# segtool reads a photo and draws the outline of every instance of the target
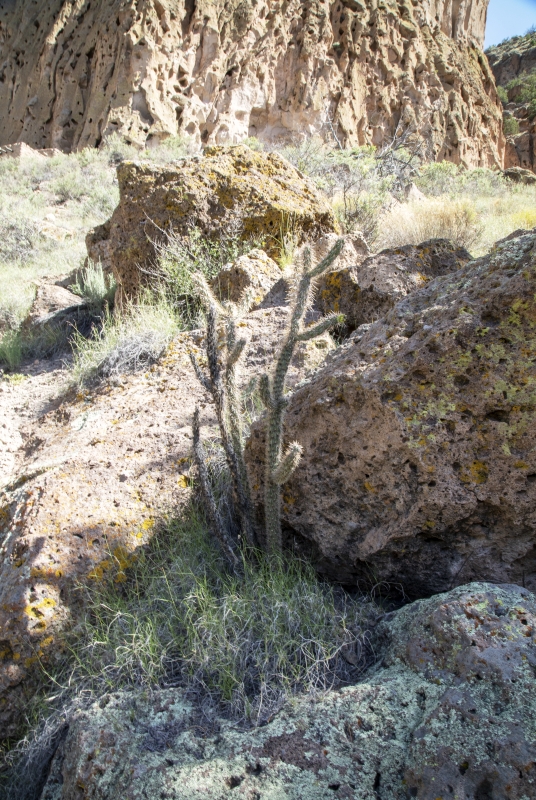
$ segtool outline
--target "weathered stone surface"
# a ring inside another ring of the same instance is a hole
[[[343,239],[343,246],[336,262],[338,269],[353,267],[362,262],[370,253],[368,245],[364,237],[360,232],[352,234],[340,235],[334,233],[326,234],[316,241],[312,243],[312,249],[316,263],[323,259],[331,250],[339,240]]]
[[[310,181],[277,153],[264,154],[252,151],[246,145],[225,148],[221,147],[206,148],[202,158],[193,157],[176,166],[158,167],[127,162],[118,167],[120,201],[111,219],[109,244],[114,275],[118,283],[119,303],[125,298],[135,296],[145,277],[139,267],[147,268],[154,257],[153,240],[162,239],[162,231],[171,230],[182,235],[187,234],[192,222],[207,235],[217,235],[221,228],[240,218],[243,237],[263,237],[265,251],[274,258],[280,254],[281,229],[291,216],[298,237],[315,239],[337,228],[332,209]]]
[[[425,285],[430,279],[456,271],[471,259],[469,252],[463,248],[457,248],[445,239],[434,239],[415,246],[409,245],[400,248],[383,250],[379,254],[371,256],[358,265],[354,264],[341,265],[338,259],[333,270],[321,277],[317,288],[315,306],[321,313],[339,312],[345,314],[345,324],[351,331],[365,323],[376,321],[387,313],[397,301],[416,289]]]
[[[89,260],[96,264],[100,263],[105,273],[112,273],[112,262],[110,248],[110,219],[104,223],[90,230],[86,236],[85,242]]]
[[[283,520],[287,530],[312,551],[320,569],[342,582],[384,580],[403,587],[410,596],[427,595],[476,578],[536,587],[536,335],[536,235],[535,231],[497,244],[491,254],[470,263],[451,275],[436,279],[399,302],[382,320],[357,332],[329,358],[323,369],[291,398],[286,419],[286,441],[296,440],[304,446],[303,458],[283,493]],[[264,451],[264,426],[261,420],[254,426],[247,452],[258,502],[262,506],[262,463]]]
[[[85,304],[83,298],[78,295],[59,285],[50,283],[41,283],[37,288],[35,298],[24,322],[24,327],[30,327],[47,322],[51,316],[61,312],[74,311]]]
[[[536,176],[530,170],[519,167],[511,167],[504,170],[505,177],[517,183],[522,183],[528,185],[532,185],[536,184]]]
[[[37,659],[49,663],[60,655],[63,626],[77,616],[81,595],[73,590],[77,582],[91,584],[108,576],[122,582],[136,549],[152,535],[162,514],[172,508],[176,511],[188,497],[192,415],[196,404],[201,405],[203,425],[215,426],[212,407],[194,375],[188,353],[203,348],[203,331],[180,334],[162,359],[145,374],[125,375],[121,381],[47,402],[31,397],[32,376],[0,398],[0,417],[11,428],[14,424],[17,390],[20,405],[36,404],[36,419],[20,427],[15,436],[0,436],[9,451],[0,457],[0,687],[0,739],[16,734],[28,693],[32,693]],[[240,323],[240,334],[250,340],[242,379],[245,383],[272,361],[283,332],[288,323],[288,307],[277,307],[250,312]],[[302,345],[289,369],[291,386],[322,361],[334,344],[327,337]],[[62,376],[54,375],[56,385],[61,388]]]
[[[243,732],[227,720],[215,719],[212,730],[201,723],[197,710],[176,690],[157,691],[151,696],[137,692],[109,695],[71,721],[67,738],[56,757],[40,800],[111,800],[166,796],[179,800],[234,798],[265,800],[276,797],[323,800],[336,796],[354,800],[405,800],[409,797],[430,800],[448,796],[470,800],[489,798],[533,798],[536,794],[536,706],[534,694],[536,599],[530,592],[513,585],[470,584],[443,595],[414,603],[387,617],[381,625],[385,641],[384,663],[360,683],[312,700],[303,698],[285,708],[265,727]]]
[[[60,0],[23,0],[0,7],[0,46],[2,53],[0,76],[0,144],[21,140],[35,147],[58,147],[63,151],[96,145],[114,131],[140,146],[151,145],[180,132],[208,144],[236,143],[251,135],[270,140],[313,134],[326,129],[327,121],[346,145],[381,144],[391,139],[399,122],[426,135],[433,156],[476,166],[502,165],[504,142],[501,127],[501,113],[489,64],[481,51],[488,0],[429,0],[375,3],[370,0],[314,0],[308,3],[292,0],[282,5],[271,0],[198,0],[96,0],[83,8]]]
[[[231,301],[248,310],[259,305],[282,275],[282,271],[278,264],[262,250],[255,249],[240,257],[234,262],[229,264],[212,280],[211,285],[217,296],[223,301]]]

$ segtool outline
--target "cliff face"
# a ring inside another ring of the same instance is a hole
[[[431,156],[474,165],[501,164],[503,145],[501,114],[489,65],[481,52],[488,0],[243,0],[22,0],[3,4],[0,15],[0,144],[21,140],[38,147],[57,147],[65,151],[97,144],[115,130],[138,144],[151,144],[171,134],[186,133],[205,143],[235,142],[252,135],[267,140],[318,132],[327,126],[347,145],[380,144],[409,124],[426,135]]]
[[[536,70],[536,33],[530,32],[523,36],[517,36],[487,50],[486,54],[495,78],[497,86],[502,86],[506,90],[508,100],[504,111],[505,125],[510,118],[515,121],[514,126],[510,121],[510,134],[507,138],[504,163],[505,168],[518,167],[536,171],[536,106],[527,99],[534,91],[527,93],[526,88]]]

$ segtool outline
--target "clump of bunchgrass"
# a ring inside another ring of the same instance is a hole
[[[72,380],[76,385],[81,386],[97,378],[109,378],[146,369],[159,359],[173,338],[181,329],[181,323],[167,302],[162,297],[144,297],[138,302],[126,306],[120,315],[115,316],[105,311],[100,329],[88,338],[74,330],[73,337],[73,355]]]
[[[200,698],[208,698],[234,718],[261,724],[287,699],[298,693],[314,694],[354,680],[369,663],[367,631],[374,611],[372,605],[320,581],[311,567],[293,557],[267,559],[262,555],[244,561],[241,577],[229,572],[198,508],[192,504],[181,519],[172,520],[145,548],[140,549],[126,575],[121,572],[121,579],[84,590],[86,611],[71,633],[62,670],[56,678],[59,685],[87,687],[98,693],[134,686],[179,685]]]

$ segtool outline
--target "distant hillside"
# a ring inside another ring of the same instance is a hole
[[[486,55],[493,72],[504,108],[504,131],[507,136],[505,156],[505,168],[516,166],[536,171],[536,30],[530,30],[523,36],[518,36],[508,39],[486,51]]]

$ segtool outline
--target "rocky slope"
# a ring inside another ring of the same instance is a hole
[[[442,0],[387,0],[379,4],[370,0],[231,0],[112,0],[52,0],[26,0],[3,3],[0,13],[0,145],[20,140],[37,147],[57,147],[64,151],[97,145],[114,131],[141,145],[154,143],[170,134],[185,133],[204,143],[236,142],[249,135],[272,139],[316,132],[328,126],[347,145],[383,143],[399,128],[414,127],[427,136],[429,155],[471,165],[489,166],[502,164],[504,142],[501,131],[501,112],[488,63],[481,51],[488,0],[465,0],[453,3]]]
[[[56,755],[40,800],[141,800],[150,796],[178,800],[222,800],[226,798],[269,800],[276,798],[326,800],[337,796],[349,800],[437,800],[448,797],[481,800],[496,798],[534,798],[536,787],[535,762],[536,708],[534,692],[536,597],[520,587],[472,584],[425,601],[415,603],[386,618],[381,627],[385,642],[382,665],[359,684],[325,694],[313,701],[305,697],[288,706],[264,727],[244,732],[225,719],[206,719],[178,690],[109,694],[73,719]]]

